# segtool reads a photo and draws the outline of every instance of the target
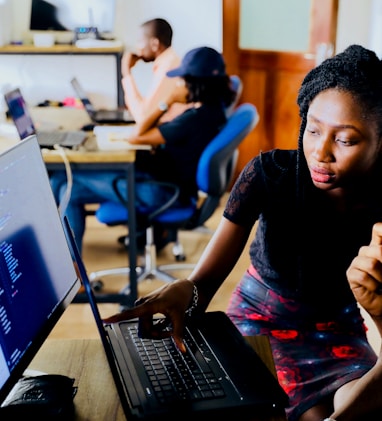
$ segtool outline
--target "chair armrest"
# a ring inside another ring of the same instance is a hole
[[[137,182],[151,184],[159,186],[165,188],[171,195],[169,199],[159,207],[153,210],[150,208],[138,208],[137,212],[144,215],[147,220],[150,221],[154,219],[158,215],[162,213],[168,209],[176,202],[179,197],[180,193],[180,187],[173,183],[156,180],[143,180]],[[113,180],[113,184],[112,186],[120,202],[127,206],[127,202],[120,192],[118,188],[118,181],[124,177],[118,177]]]
[[[180,187],[172,183],[165,182],[153,180],[148,180],[143,183],[147,183],[154,184],[160,186],[164,188],[172,194],[172,195],[163,205],[151,212],[147,215],[148,219],[151,220],[171,207],[177,200],[180,194]]]

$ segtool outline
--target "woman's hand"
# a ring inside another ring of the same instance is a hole
[[[144,297],[137,300],[135,307],[126,310],[120,313],[104,319],[104,323],[111,323],[131,319],[137,317],[139,318],[139,332],[142,337],[157,339],[167,337],[172,335],[177,346],[181,352],[187,352],[183,340],[183,334],[185,313],[192,303],[194,284],[188,280],[179,280],[172,283],[167,284]],[[165,321],[160,323],[156,323],[152,316],[159,313],[166,317]],[[172,327],[172,331],[164,330],[170,323]]]
[[[347,271],[347,276],[349,284],[354,295],[359,304],[368,312],[373,319],[382,334],[382,223],[377,223],[373,226],[372,233],[372,238],[369,245],[361,247],[358,254],[353,260]]]

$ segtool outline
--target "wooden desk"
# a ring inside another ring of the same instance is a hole
[[[48,339],[30,364],[29,368],[51,374],[62,374],[74,378],[78,391],[74,401],[76,408],[76,421],[121,421],[126,420],[111,373],[109,366],[100,341],[96,339],[86,340],[68,340]],[[274,370],[268,339],[264,336],[250,337],[249,340],[265,363]],[[281,415],[261,419],[255,418],[251,421],[286,421],[285,415]]]
[[[32,44],[26,45],[15,45],[7,45],[0,47],[0,54],[67,54],[123,54],[123,47],[106,47],[84,48],[80,48],[74,45],[70,44],[56,44],[50,47],[37,47]]]
[[[111,55],[115,57],[116,63],[117,98],[118,106],[123,108],[124,102],[123,92],[121,84],[121,60],[124,49],[123,47],[111,47],[83,48],[79,48],[74,45],[66,44],[61,45],[55,45],[51,47],[37,47],[33,45],[7,45],[0,48],[0,54],[37,55]]]
[[[36,370],[52,374],[60,374],[68,376],[76,380],[75,385],[78,386],[78,391],[74,401],[76,409],[76,421],[119,421],[126,420],[105,354],[100,341],[95,339],[89,340],[62,340],[48,339],[30,364],[30,369]]]
[[[93,164],[99,166],[104,164],[109,166],[111,164],[119,167],[122,164],[127,164],[134,163],[136,151],[132,149],[124,151],[118,150],[103,151],[95,150],[71,150],[69,149],[64,152],[66,156],[75,169],[81,168],[85,165],[88,166]],[[43,150],[42,153],[44,160],[46,164],[53,167],[57,164],[62,168],[62,158],[59,152],[55,150]]]

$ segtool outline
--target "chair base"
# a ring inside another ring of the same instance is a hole
[[[156,279],[165,282],[171,282],[179,278],[177,278],[166,272],[172,271],[185,270],[192,270],[195,266],[195,264],[172,264],[162,265],[155,267],[149,269],[145,267],[138,267],[136,268],[138,276],[137,279],[137,283],[150,279]],[[102,279],[107,276],[124,275],[128,276],[130,272],[130,267],[120,267],[118,268],[108,269],[97,271],[90,273],[89,278],[94,289],[98,292],[103,286]],[[126,285],[120,292],[119,294],[130,294],[130,286]]]
[[[184,264],[164,265],[158,266],[157,263],[156,248],[154,241],[153,227],[148,227],[146,231],[146,242],[144,254],[145,265],[136,267],[137,279],[137,284],[147,279],[156,279],[165,282],[174,282],[177,278],[166,272],[167,268],[170,272],[172,270],[187,269]],[[95,291],[101,290],[103,286],[102,278],[109,276],[118,275],[127,276],[130,274],[131,268],[127,266],[96,271],[89,274],[89,279]],[[173,248],[174,255],[177,259],[182,260],[178,255],[182,256],[183,249],[180,244],[176,243]],[[120,294],[129,294],[130,290],[130,286],[128,283],[120,292]]]
[[[130,273],[130,267],[120,267],[118,268],[108,269],[97,271],[90,273],[89,278],[93,287],[97,290],[101,289],[103,286],[102,280],[104,277],[116,275],[128,276]],[[164,282],[173,282],[176,278],[162,271],[158,268],[137,267],[136,270],[138,275],[137,278],[137,283],[141,282],[148,279],[157,279]],[[120,294],[130,294],[130,287],[128,283],[120,292]]]
[[[146,242],[144,254],[145,265],[136,267],[137,277],[137,284],[148,279],[156,279],[165,282],[172,282],[177,279],[177,278],[168,273],[167,271],[188,269],[192,270],[195,265],[181,263],[177,264],[157,265],[156,250],[153,235],[153,227],[148,227],[146,231]],[[127,276],[130,274],[131,268],[126,266],[127,267],[120,267],[95,271],[89,274],[89,279],[95,291],[100,291],[103,287],[102,278],[109,276],[119,276],[117,275]],[[185,257],[184,256],[183,249],[180,243],[176,242],[173,247],[173,253],[177,261],[183,261]],[[125,295],[130,293],[130,286],[128,283],[119,293]]]

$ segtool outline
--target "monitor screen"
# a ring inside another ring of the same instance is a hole
[[[31,136],[0,155],[0,176],[2,181],[0,191],[0,401],[1,403],[27,367],[66,308],[73,299],[79,288],[80,284],[67,243],[62,223],[53,196],[48,177],[36,136]]]
[[[72,31],[81,27],[96,27],[99,33],[109,33],[114,31],[115,9],[115,4],[116,0],[32,0],[30,24],[30,30]]]

